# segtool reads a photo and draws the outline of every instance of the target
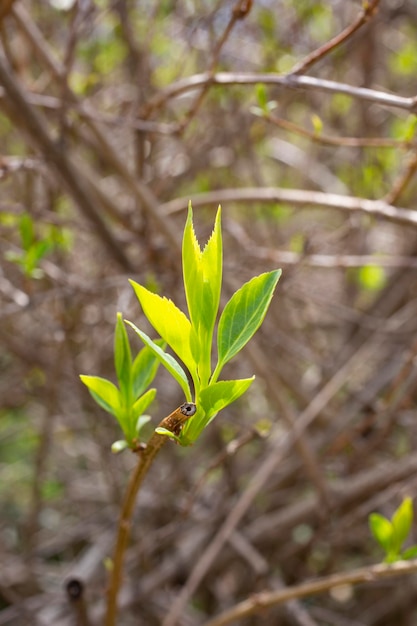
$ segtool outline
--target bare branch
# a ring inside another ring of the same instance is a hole
[[[417,227],[417,213],[410,209],[395,207],[382,200],[373,200],[313,191],[268,187],[260,188],[226,189],[204,193],[193,196],[193,207],[222,204],[230,202],[270,202],[274,203],[281,202],[296,206],[312,206],[332,208],[350,212],[361,212],[382,218],[392,222]],[[162,204],[160,208],[164,215],[169,215],[186,209],[188,202],[188,198],[176,198],[175,200]]]

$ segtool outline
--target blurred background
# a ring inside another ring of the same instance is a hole
[[[251,276],[280,267],[284,271],[265,322],[252,342],[224,371],[225,378],[258,377],[246,396],[219,415],[192,449],[166,445],[140,493],[125,571],[120,625],[162,625],[202,554],[242,500],[267,459],[276,459],[182,609],[180,625],[197,625],[255,592],[295,585],[304,580],[375,563],[384,557],[368,531],[368,515],[375,510],[389,517],[405,496],[415,496],[416,484],[417,218],[414,207],[417,146],[412,105],[417,67],[417,5],[410,0],[357,1],[189,0],[2,0],[0,16],[0,625],[99,624],[103,618],[107,560],[111,555],[120,502],[135,459],[132,454],[111,455],[110,445],[121,437],[115,420],[95,405],[79,378],[80,373],[114,378],[113,331],[118,311],[148,333],[149,329],[128,281],[129,277],[184,306],[181,267],[181,238],[189,199],[193,204],[197,236],[202,243],[210,234],[218,204],[223,205],[224,301]],[[417,579],[412,576],[354,587],[292,603],[246,619],[244,623],[313,626],[411,626],[416,623]],[[179,388],[162,369],[157,377],[158,395],[151,412],[154,426],[184,400]],[[85,583],[86,613],[67,596],[64,583],[74,578]],[[303,87],[285,77],[293,70],[318,81]],[[393,93],[396,107],[381,104],[380,93]],[[133,350],[140,350],[138,338],[130,334]],[[277,77],[275,84],[265,83],[265,74]],[[346,33],[339,46],[332,39]]]

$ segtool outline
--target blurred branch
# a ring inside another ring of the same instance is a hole
[[[185,585],[173,602],[161,626],[176,626],[186,604],[200,584],[228,539],[250,507],[257,495],[294,444],[296,438],[300,437],[318,417],[331,400],[339,391],[350,377],[355,369],[360,366],[368,356],[370,347],[378,339],[376,330],[352,353],[348,357],[329,380],[323,385],[303,411],[298,415],[294,430],[283,435],[280,428],[275,429],[269,439],[269,450],[265,450],[263,459],[257,468],[252,473],[250,482],[233,507],[211,542],[202,554],[192,570]]]
[[[98,150],[102,159],[107,161],[128,187],[137,201],[150,215],[161,232],[173,248],[179,250],[180,244],[179,236],[172,224],[168,223],[165,217],[160,214],[158,200],[150,188],[135,176],[128,168],[100,129],[96,121],[96,112],[88,107],[85,103],[80,101],[66,84],[66,94],[72,103],[76,103],[79,115],[88,125],[98,144]],[[55,78],[62,81],[65,75],[65,68],[54,57],[37,26],[32,20],[29,14],[22,5],[19,4],[11,9],[14,17],[33,47],[37,55],[48,68]]]
[[[317,62],[323,58],[343,43],[347,41],[351,36],[365,24],[376,14],[378,5],[380,0],[363,1],[362,9],[354,22],[340,33],[321,46],[310,54],[303,60],[296,64],[290,72],[292,74],[300,74],[304,72]]]
[[[413,153],[408,160],[405,171],[394,183],[390,192],[385,196],[384,201],[390,204],[396,202],[413,178],[417,170],[417,153]]]
[[[408,149],[412,147],[416,147],[415,141],[402,140],[374,137],[341,137],[325,135],[310,131],[287,120],[276,117],[266,112],[262,112],[261,118],[270,122],[275,126],[308,138],[317,143],[324,145],[350,147],[366,147],[389,148],[397,148]]]
[[[15,120],[19,129],[24,131],[31,141],[43,155],[47,163],[60,177],[64,183],[70,196],[74,199],[84,214],[95,227],[103,242],[108,249],[112,257],[125,269],[130,269],[130,263],[123,250],[118,244],[97,211],[89,190],[85,184],[81,175],[75,166],[68,158],[57,142],[53,140],[49,134],[45,121],[27,100],[24,92],[15,78],[7,68],[7,63],[3,56],[0,56],[0,82],[3,86],[10,102],[9,116]]]
[[[417,97],[404,97],[375,90],[361,87],[357,87],[329,80],[306,76],[300,76],[292,74],[284,75],[269,73],[258,73],[220,72],[213,75],[209,71],[201,74],[196,74],[171,84],[148,102],[146,108],[148,117],[150,112],[162,106],[169,100],[185,93],[205,86],[254,85],[261,83],[265,84],[278,85],[284,88],[300,89],[316,91],[324,91],[330,93],[342,93],[356,99],[368,101],[383,106],[390,106],[413,112],[417,111]]]
[[[221,51],[237,22],[244,19],[250,12],[252,5],[252,0],[237,0],[235,6],[233,7],[229,21],[226,26],[222,35],[217,43],[213,52],[208,71],[211,75],[214,73]],[[192,106],[186,114],[184,119],[180,126],[180,132],[184,131],[185,129],[197,113],[210,87],[210,83],[206,83],[205,87],[201,90]]]
[[[375,200],[306,190],[286,189],[271,187],[259,188],[225,189],[193,195],[192,199],[194,208],[201,206],[223,204],[230,202],[261,202],[284,203],[297,206],[314,206],[332,208],[344,211],[353,212],[359,211],[373,216],[380,217],[389,221],[417,227],[417,212],[406,208],[395,207],[383,200]],[[174,200],[160,205],[161,214],[168,215],[187,209],[188,198],[177,198]]]
[[[263,611],[267,608],[279,605],[294,599],[304,598],[309,596],[327,592],[335,587],[365,583],[370,583],[384,579],[407,575],[417,571],[417,560],[403,561],[388,565],[382,564],[357,569],[350,572],[332,575],[314,580],[292,587],[275,591],[258,593],[216,617],[205,622],[204,626],[225,626],[234,621]]]

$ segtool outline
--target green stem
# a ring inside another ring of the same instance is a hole
[[[117,599],[122,580],[123,562],[130,534],[132,516],[138,491],[156,455],[167,440],[166,436],[154,433],[143,451],[141,451],[138,463],[130,480],[124,499],[120,516],[108,591],[107,602],[107,609],[105,619],[105,626],[115,626],[117,613]],[[159,426],[168,430],[178,435],[182,426],[196,411],[196,406],[192,403],[185,403],[161,421]]]

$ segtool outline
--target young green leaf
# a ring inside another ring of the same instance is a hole
[[[159,359],[149,347],[145,346],[137,355],[132,365],[132,382],[133,398],[136,399],[146,390],[153,380],[160,363]],[[167,344],[162,339],[158,339],[153,342],[163,350]]]
[[[114,355],[115,369],[119,384],[120,389],[127,403],[129,400],[129,395],[131,392],[131,371],[132,359],[129,341],[125,326],[122,319],[122,314],[118,311],[117,316],[114,338]]]
[[[393,532],[393,527],[391,522],[385,517],[377,513],[371,513],[369,516],[369,524],[371,532],[375,539],[379,543],[386,553],[389,553],[391,549],[391,543]]]
[[[201,391],[199,397],[199,401],[207,415],[212,415],[217,413],[235,401],[246,392],[255,379],[255,375],[247,379],[220,381],[212,384]]]
[[[135,422],[135,429],[137,422],[137,418],[143,414],[153,401],[156,395],[156,388],[152,388],[138,398],[133,405],[131,411],[133,417]]]
[[[232,297],[226,305],[220,318],[218,330],[218,362],[212,380],[216,381],[223,366],[229,361],[244,347],[261,325],[270,303],[275,288],[281,274],[281,270],[275,270],[255,277],[241,287]]]
[[[180,438],[172,432],[169,430],[163,427],[157,427],[155,430],[156,433],[167,437],[174,440],[178,443],[181,443]]]
[[[111,450],[113,454],[117,454],[124,450],[128,448],[129,446],[128,442],[125,440],[118,440],[113,443],[111,447]]]
[[[409,560],[417,558],[417,545],[410,546],[412,547],[406,549],[401,555],[401,559],[405,560]]]
[[[392,548],[394,551],[399,553],[404,542],[408,537],[413,521],[413,506],[411,497],[406,497],[394,513],[391,520],[393,530],[392,537]]]
[[[139,436],[143,427],[152,419],[149,415],[140,415],[138,418],[136,425],[136,432],[137,436]]]
[[[189,445],[197,440],[204,428],[216,417],[217,413],[236,400],[245,393],[254,380],[254,376],[248,379],[221,381],[211,384],[201,391],[197,399],[197,411],[193,418],[184,424],[180,437],[182,445]]]
[[[201,385],[207,384],[211,373],[211,349],[214,327],[220,300],[222,272],[221,210],[219,206],[212,235],[202,251],[195,235],[193,224],[191,203],[190,202],[187,220],[184,232],[182,251],[184,285],[190,318],[197,337],[198,349],[193,351],[194,356],[198,355],[198,367]]]
[[[191,402],[192,398],[191,392],[186,374],[182,368],[174,358],[169,354],[165,352],[145,333],[139,329],[130,321],[126,320],[126,323],[129,324],[142,340],[151,350],[182,388],[187,401]]]
[[[194,359],[191,352],[190,343],[191,323],[185,315],[172,301],[151,292],[144,287],[130,280],[131,284],[147,318],[157,332],[168,344],[189,369],[192,372],[195,368]]]
[[[88,388],[92,396],[95,400],[103,409],[116,416],[120,408],[120,396],[119,391],[115,385],[112,382],[100,377],[96,376],[80,375],[80,379]]]

